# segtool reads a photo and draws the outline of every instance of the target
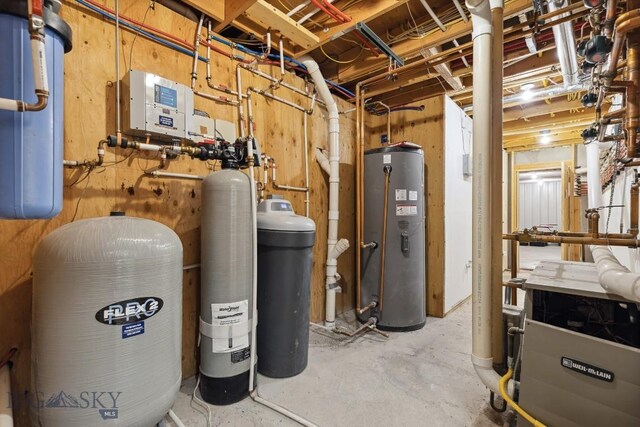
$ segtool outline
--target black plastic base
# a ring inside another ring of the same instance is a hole
[[[249,396],[249,371],[230,377],[220,378],[212,378],[200,373],[200,394],[205,402],[215,405],[229,405],[240,401]],[[256,376],[254,376],[254,387],[256,382]]]
[[[380,324],[376,324],[376,328],[383,331],[398,332],[405,332],[418,330],[424,327],[426,323],[426,319],[425,321],[415,325],[412,325],[404,327],[399,327],[387,326]]]

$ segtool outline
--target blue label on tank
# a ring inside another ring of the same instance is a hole
[[[176,90],[159,85],[156,84],[154,88],[154,98],[155,102],[161,104],[175,108],[177,108],[177,92]]]
[[[159,125],[169,127],[173,127],[173,118],[159,115]]]
[[[131,337],[145,333],[144,321],[139,322],[125,325],[122,326],[122,337],[123,339]]]

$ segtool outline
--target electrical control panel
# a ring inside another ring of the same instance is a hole
[[[220,137],[216,133],[216,121],[209,117],[197,113],[192,116],[191,126],[188,130],[188,138],[197,144],[215,143],[216,137]]]
[[[186,86],[147,72],[135,70],[130,70],[122,81],[123,113],[123,133],[143,137],[149,135],[153,140],[168,141],[191,139],[188,133],[192,126],[194,108],[193,91]]]

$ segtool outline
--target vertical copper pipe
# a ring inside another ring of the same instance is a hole
[[[361,261],[362,241],[363,239],[361,227],[361,213],[363,208],[361,205],[361,194],[363,190],[361,184],[361,179],[363,172],[361,162],[361,154],[360,141],[361,137],[360,132],[360,121],[362,120],[360,110],[360,95],[361,89],[359,83],[355,89],[356,100],[355,98],[356,118],[356,204],[356,289],[356,304],[355,302],[356,313],[359,314],[361,309]]]
[[[517,278],[518,272],[518,258],[519,244],[517,240],[513,240],[510,242],[511,250],[511,263],[510,267],[511,273],[511,279]],[[511,305],[517,305],[517,289],[514,289],[511,294]]]
[[[383,213],[383,218],[381,242],[380,275],[378,298],[378,309],[380,314],[382,314],[384,298],[385,268],[386,242],[388,215],[388,201],[389,185],[391,170],[391,166],[385,165],[384,169],[385,177]]]
[[[640,182],[637,180],[635,180],[631,187],[630,193],[630,228],[629,232],[637,237],[638,231],[638,220],[640,196]]]
[[[503,273],[502,256],[503,252],[502,231],[502,213],[503,209],[502,192],[503,152],[502,148],[503,120],[503,47],[504,34],[503,27],[503,8],[492,8],[492,19],[494,26],[492,45],[492,137],[490,154],[492,166],[490,171],[491,177],[491,189],[490,193],[491,203],[491,270],[490,275],[493,288],[491,301],[492,307],[492,355],[494,365],[501,365],[504,361],[503,320],[502,315],[503,293]]]
[[[608,0],[606,8],[607,10],[604,28],[604,35],[609,38],[611,38],[613,26],[615,21],[615,15],[617,4],[617,0]]]
[[[637,152],[637,131],[639,123],[638,92],[640,88],[640,75],[639,71],[640,63],[640,34],[636,31],[628,32],[627,72],[628,76],[627,80],[631,81],[632,87],[627,88],[626,105],[627,117],[626,121],[627,143],[627,157],[632,158],[636,156]],[[638,1],[629,3],[639,3]]]

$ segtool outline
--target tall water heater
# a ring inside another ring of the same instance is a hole
[[[0,157],[0,218],[33,219],[54,217],[62,210],[63,160],[64,53],[71,49],[71,29],[58,15],[60,2],[56,0],[46,0],[43,16],[45,23],[45,54],[47,65],[46,73],[49,81],[49,94],[47,106],[43,110],[20,112],[0,109],[0,138],[3,153]],[[0,1],[0,92],[0,97],[12,100],[22,100],[28,103],[36,103],[35,87],[26,0]]]
[[[32,389],[38,401],[30,405],[33,425],[57,427],[118,426],[151,426],[161,421],[176,399],[181,380],[182,288],[182,245],[178,236],[168,227],[150,220],[123,216],[112,216],[79,221],[60,227],[42,240],[34,256],[33,284]]]
[[[374,315],[380,329],[401,331],[420,329],[426,323],[425,294],[425,219],[424,196],[424,152],[415,144],[399,144],[365,152],[364,169],[364,227],[363,242],[368,245],[362,250],[361,291],[361,306],[365,307],[374,302],[375,306],[360,315],[360,320],[365,321]]]
[[[250,360],[252,289],[252,265],[253,257],[252,244],[251,187],[249,177],[238,170],[224,169],[209,175],[202,183],[201,263],[200,366],[200,392],[206,402],[221,405],[234,403],[248,396]]]

